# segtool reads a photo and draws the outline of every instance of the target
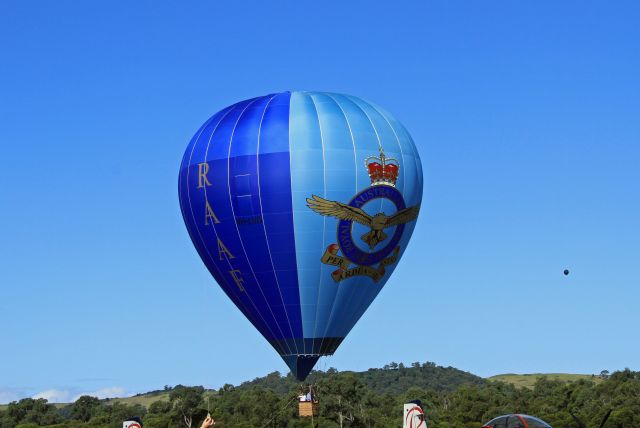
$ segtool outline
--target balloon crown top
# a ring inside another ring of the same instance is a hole
[[[365,165],[372,185],[387,185],[395,187],[398,176],[399,168],[399,162],[394,158],[387,158],[382,147],[380,147],[380,156],[370,156],[365,159]]]

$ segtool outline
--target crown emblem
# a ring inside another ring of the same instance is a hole
[[[372,185],[387,185],[395,187],[398,176],[399,168],[399,162],[394,158],[390,158],[386,157],[381,146],[380,149],[380,156],[370,156],[365,159],[365,165]]]

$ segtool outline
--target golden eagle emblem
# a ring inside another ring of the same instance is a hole
[[[341,220],[354,221],[371,228],[371,230],[360,237],[372,250],[380,242],[386,239],[387,235],[383,230],[390,227],[406,223],[416,219],[420,209],[419,205],[403,209],[389,216],[383,213],[379,213],[371,216],[361,209],[336,201],[331,201],[315,195],[306,199],[308,207],[314,211],[324,216],[330,216],[335,217]]]

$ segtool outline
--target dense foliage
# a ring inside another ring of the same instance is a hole
[[[539,416],[558,428],[580,428],[572,413],[589,427],[597,427],[604,413],[613,410],[605,428],[640,428],[640,373],[627,370],[613,373],[601,383],[584,380],[568,383],[540,378],[532,389],[519,389],[503,382],[488,382],[469,374],[427,363],[406,367],[395,364],[362,373],[340,372],[331,369],[325,373],[314,372],[314,381],[321,404],[321,415],[314,419],[315,426],[327,428],[388,428],[401,426],[402,403],[418,398],[424,402],[430,428],[477,428],[492,417],[507,413],[526,413]],[[291,377],[273,374],[238,386],[226,385],[215,392],[199,387],[176,386],[168,389],[170,401],[156,401],[147,408],[110,401],[100,401],[91,397],[82,397],[74,403],[59,409],[43,400],[26,399],[9,404],[0,414],[0,428],[32,428],[46,426],[52,428],[97,428],[106,427],[121,428],[123,420],[135,415],[143,418],[144,426],[150,428],[198,427],[209,410],[219,422],[215,427],[260,428],[299,428],[311,426],[311,420],[297,418],[296,398],[300,387]],[[434,379],[425,380],[424,375]]]
[[[470,373],[451,367],[442,367],[430,362],[423,363],[415,362],[408,368],[402,363],[391,362],[381,369],[373,368],[365,372],[353,373],[359,381],[363,382],[368,388],[379,394],[399,394],[412,387],[417,387],[422,389],[440,391],[452,391],[464,384],[482,385],[487,381]],[[285,394],[299,386],[299,382],[291,375],[283,376],[278,372],[274,372],[264,377],[243,383],[240,387],[256,386],[271,390],[280,394]],[[308,378],[307,381],[313,384],[321,382],[337,373],[335,369],[330,368],[326,372],[318,371],[313,371]]]

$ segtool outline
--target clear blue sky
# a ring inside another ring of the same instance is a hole
[[[419,148],[425,173],[423,208],[411,245],[382,293],[332,358],[317,367],[361,370],[394,361],[433,361],[486,376],[506,372],[591,372],[640,367],[640,282],[638,272],[640,249],[640,7],[636,1],[524,1],[306,2],[119,2],[17,1],[0,2],[0,288],[0,402],[37,394],[62,401],[81,393],[128,394],[180,383],[216,387],[287,369],[277,354],[242,316],[209,276],[189,240],[178,207],[177,174],[182,154],[193,133],[211,114],[238,100],[286,89],[341,91],[373,101],[394,113],[411,132]]]

